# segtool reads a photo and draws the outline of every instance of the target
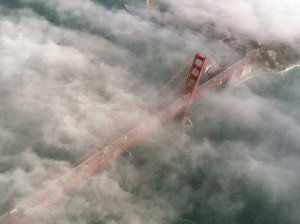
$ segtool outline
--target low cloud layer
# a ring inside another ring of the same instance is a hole
[[[68,0],[58,1],[17,0],[0,2],[0,154],[0,211],[4,212],[14,207],[20,200],[29,196],[46,181],[57,177],[64,172],[94,144],[106,144],[124,128],[148,116],[147,105],[150,96],[170,78],[174,72],[198,51],[218,62],[233,55],[231,50],[219,40],[209,38],[200,26],[204,24],[213,24],[218,31],[254,37],[258,40],[279,41],[295,45],[299,39],[299,2],[263,1],[198,1],[188,0],[179,2],[163,0],[169,10],[160,15],[162,22],[149,13],[141,0],[137,6],[139,13],[124,10],[120,1],[106,3],[101,1]],[[117,159],[79,186],[57,203],[33,217],[29,223],[126,223],[130,224],[153,223],[299,223],[299,167],[300,169],[299,142],[300,121],[299,112],[299,68],[295,68],[283,75],[269,74],[250,81],[237,87],[208,94],[192,108],[191,119],[194,125],[189,131],[175,122],[158,131]]]
[[[255,0],[245,0],[247,1],[235,0],[218,1],[206,0],[201,1],[193,0],[178,1],[164,0],[162,2],[170,9],[166,15],[166,17],[179,23],[183,23],[190,24],[194,27],[199,27],[205,23],[214,23],[217,29],[224,32],[235,34],[246,35],[261,41],[282,41],[292,43],[297,41],[299,45],[300,30],[300,20],[298,14],[300,7],[300,2],[293,0],[283,2],[279,0],[274,1],[270,0],[263,1]]]

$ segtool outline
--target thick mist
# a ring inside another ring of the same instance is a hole
[[[234,57],[231,49],[222,42],[209,36],[210,30],[200,28],[209,24],[220,33],[242,37],[249,36],[258,41],[280,41],[299,49],[299,18],[300,6],[298,1],[247,1],[233,0],[223,1],[195,0],[176,1],[162,0],[167,9],[157,17],[148,12],[143,1],[127,1],[133,11],[124,10],[122,1],[63,0],[59,1],[16,0],[0,2],[0,197],[0,209],[2,213],[14,207],[20,200],[29,196],[47,180],[55,178],[70,169],[71,164],[95,144],[105,145],[125,126],[148,117],[147,104],[151,95],[166,83],[177,70],[198,51],[215,61],[221,61],[228,57]],[[299,66],[278,74],[266,74],[234,87],[211,92],[194,105],[191,111],[192,129],[187,130],[176,122],[170,123],[129,150],[132,155],[125,153],[113,161],[55,204],[32,218],[29,223],[79,223],[166,224],[191,223],[299,223],[300,170],[300,91]]]

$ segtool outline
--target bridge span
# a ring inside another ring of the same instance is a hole
[[[214,88],[224,84],[233,76],[240,76],[250,59],[246,58],[229,67],[224,71],[216,74],[208,80],[202,81],[204,79],[202,76],[205,71],[205,67],[207,59],[197,53],[194,59],[189,72],[184,81],[171,90],[171,93],[165,94],[166,96],[162,98],[162,101],[153,112],[153,114],[141,121],[133,128],[116,139],[110,144],[102,148],[95,146],[94,153],[90,153],[86,155],[76,163],[76,165],[58,179],[52,181],[44,188],[36,192],[28,198],[20,201],[16,204],[14,208],[0,216],[0,224],[16,224],[29,223],[28,219],[57,201],[67,193],[114,158],[123,152],[136,144],[144,137],[152,133],[166,123],[174,118],[180,119],[184,123],[187,121],[190,108],[195,100]]]

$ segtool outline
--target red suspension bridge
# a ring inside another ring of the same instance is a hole
[[[0,224],[14,224],[29,223],[28,219],[47,207],[56,202],[85,179],[97,171],[111,160],[124,151],[138,143],[142,138],[150,134],[163,125],[175,117],[183,122],[184,125],[188,125],[189,121],[188,117],[190,109],[194,101],[208,91],[225,83],[233,76],[238,76],[241,80],[248,77],[249,73],[245,76],[241,75],[245,72],[246,65],[250,62],[249,58],[245,58],[234,64],[223,71],[212,66],[207,69],[209,63],[207,59],[197,53],[195,56],[190,69],[185,79],[180,80],[180,76],[183,72],[190,62],[186,63],[179,71],[159,92],[157,96],[160,100],[153,110],[153,115],[146,118],[138,123],[135,127],[128,131],[105,147],[100,149],[97,145],[92,151],[84,156],[66,173],[58,179],[52,181],[44,188],[36,192],[28,198],[17,202],[14,208],[0,216]],[[178,84],[178,78],[180,81]]]

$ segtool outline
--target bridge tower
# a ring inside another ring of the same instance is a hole
[[[196,53],[189,73],[186,79],[183,91],[183,97],[188,97],[188,101],[183,112],[182,119],[182,121],[185,125],[185,123],[189,122],[188,115],[193,102],[195,100],[195,96],[202,77],[203,72],[207,59],[199,54],[200,53]]]

